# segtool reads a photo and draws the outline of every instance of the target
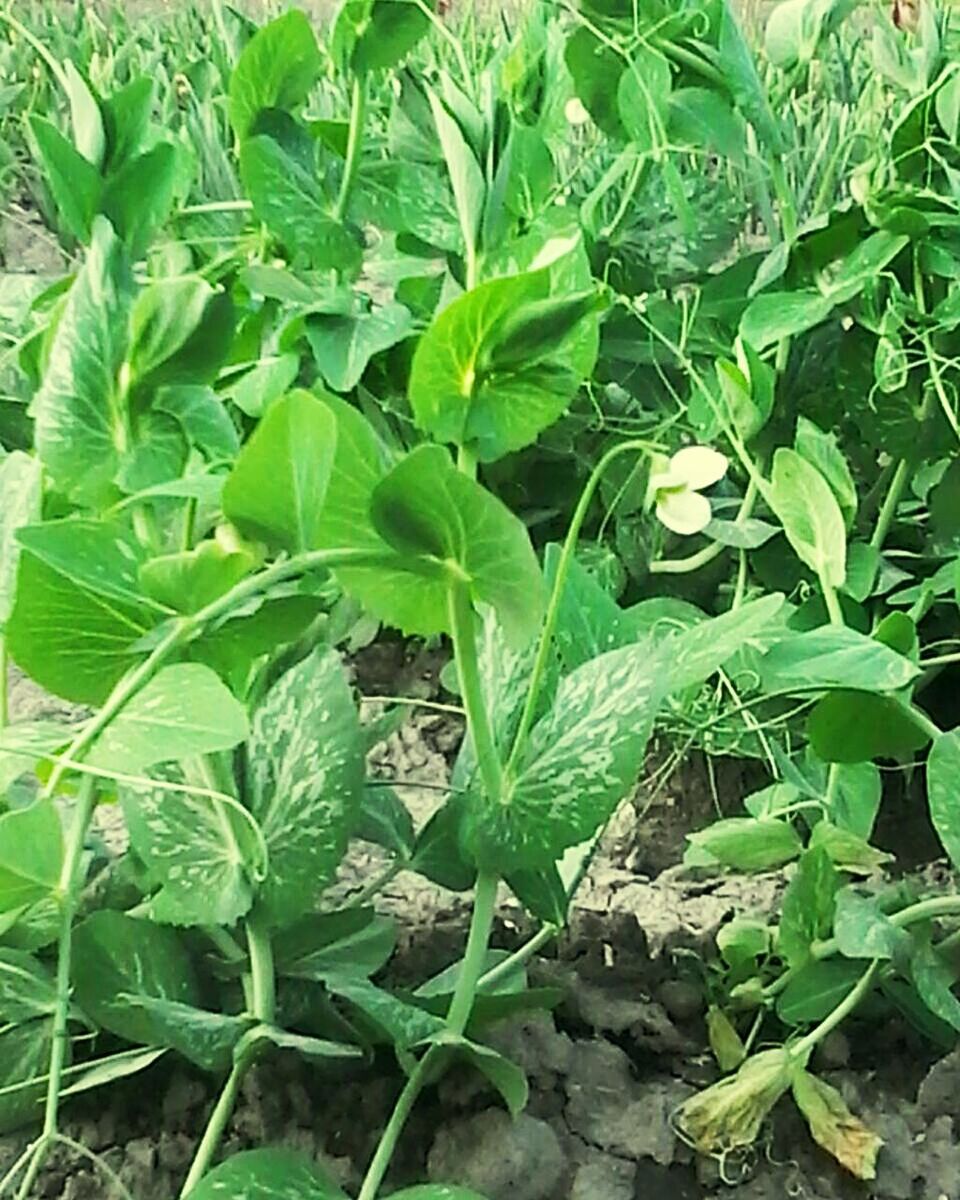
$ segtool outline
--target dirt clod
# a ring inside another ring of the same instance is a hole
[[[428,1173],[431,1181],[458,1184],[476,1189],[492,1200],[549,1200],[564,1173],[566,1159],[557,1134],[547,1122],[522,1114],[513,1121],[501,1108],[491,1108],[465,1119],[450,1122],[439,1129],[428,1159]]]

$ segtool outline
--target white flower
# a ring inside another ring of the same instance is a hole
[[[728,468],[728,460],[723,454],[705,446],[690,446],[677,451],[661,471],[655,471],[650,477],[650,492],[656,505],[656,514],[661,523],[676,534],[689,535],[699,533],[709,524],[712,514],[709,500],[699,493],[722,479]]]
[[[580,99],[575,96],[569,100],[565,106],[564,112],[568,123],[574,126],[579,126],[583,125],[589,121],[590,115]]]

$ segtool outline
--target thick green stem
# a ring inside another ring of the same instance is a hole
[[[252,985],[251,989],[253,1014],[261,1023],[274,1024],[276,1017],[276,988],[273,949],[269,934],[262,924],[254,916],[246,922],[246,927]]]
[[[648,443],[638,440],[631,440],[614,447],[605,454],[596,465],[584,488],[570,523],[558,564],[552,592],[547,608],[536,657],[531,675],[524,707],[507,763],[506,772],[509,777],[521,755],[534,720],[540,692],[549,661],[552,642],[558,620],[563,591],[582,528],[603,474],[612,462],[622,454],[642,452],[648,450]]]
[[[835,626],[843,626],[845,622],[836,590],[832,584],[821,573],[820,584],[830,623]]]
[[[468,584],[460,578],[451,580],[449,591],[449,613],[459,682],[469,729],[488,803],[494,805],[501,803],[503,789],[503,774],[483,694],[478,661],[474,623],[475,619]]]
[[[338,222],[342,222],[346,216],[351,195],[360,164],[366,109],[366,80],[364,74],[358,72],[353,81],[347,150],[343,176],[333,216]]]

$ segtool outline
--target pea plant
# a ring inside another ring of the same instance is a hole
[[[929,697],[957,659],[956,166],[960,85],[949,13],[924,3],[909,30],[838,0],[788,0],[774,9],[756,51],[727,1],[533,4],[503,32],[464,37],[425,0],[346,0],[322,44],[297,10],[256,29],[220,3],[199,30],[203,53],[172,75],[155,47],[138,48],[140,72],[76,66],[83,29],[64,48],[8,13],[0,19],[46,68],[50,87],[22,115],[51,224],[78,266],[66,279],[17,291],[0,417],[0,657],[78,709],[62,720],[12,721],[0,697],[0,1128],[43,1123],[0,1191],[26,1200],[61,1132],[62,1102],[178,1054],[221,1084],[181,1195],[345,1195],[315,1164],[264,1147],[216,1162],[245,1074],[276,1048],[297,1052],[329,1076],[391,1048],[404,1080],[369,1162],[358,1200],[380,1196],[413,1105],[454,1060],[473,1065],[516,1113],[527,1101],[524,1074],[481,1040],[488,1021],[560,998],[527,984],[526,963],[557,934],[604,825],[641,776],[649,740],[754,758],[771,776],[736,815],[690,835],[691,869],[759,871],[795,864],[780,912],[725,925],[707,975],[710,1038],[724,1077],[677,1113],[677,1130],[705,1154],[748,1148],[776,1101],[791,1090],[816,1139],[856,1176],[871,1178],[879,1141],[809,1067],[812,1051],[869,997],[947,1044],[960,1028],[950,923],[960,899],[919,885],[875,886],[886,857],[872,842],[883,790],[876,760],[910,767],[922,754],[930,823],[958,868],[957,735]],[[467,728],[444,803],[420,831],[395,794],[367,776],[366,753],[384,728],[362,723],[343,658],[360,622],[447,642]],[[353,904],[337,898],[337,873],[355,840],[377,843],[400,869],[474,896],[463,957],[413,991],[389,985],[395,926],[375,911],[376,877]],[[509,888],[540,928],[512,954],[491,945],[500,889]],[[108,813],[122,816],[127,848],[107,852],[97,829]],[[395,1196],[472,1200],[463,1190],[422,1185]]]

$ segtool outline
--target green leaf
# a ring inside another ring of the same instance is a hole
[[[101,207],[134,259],[141,257],[147,250],[157,232],[170,216],[176,197],[189,189],[193,158],[182,143],[162,142],[125,164],[106,182]]]
[[[767,652],[761,663],[763,685],[768,691],[843,688],[885,692],[895,691],[910,684],[919,674],[919,668],[903,655],[880,642],[849,627],[826,626],[784,638]]]
[[[414,48],[430,27],[429,17],[414,0],[346,0],[340,10],[333,30],[331,51],[342,68],[362,75],[371,71],[391,69],[399,64]]]
[[[930,816],[942,845],[955,869],[960,869],[960,730],[954,730],[939,737],[935,740],[927,762],[927,787]]]
[[[751,640],[755,638],[778,616],[785,600],[782,594],[775,593],[747,603],[737,609],[703,621],[675,634],[666,641],[668,656],[668,692],[674,693],[694,685],[702,684]]]
[[[313,315],[306,320],[306,332],[317,366],[327,385],[337,392],[350,392],[360,381],[371,359],[377,354],[406,339],[413,332],[413,317],[402,304],[390,303],[366,313],[348,316],[334,315]]]
[[[345,975],[328,977],[325,984],[332,993],[345,999],[374,1024],[381,1038],[402,1051],[418,1044],[431,1040],[445,1031],[445,1024],[442,1019],[400,999],[364,979]]]
[[[836,865],[851,873],[870,873],[893,860],[893,856],[874,848],[863,838],[847,830],[838,827],[825,817],[817,823],[813,830],[809,844],[810,849],[822,848]]]
[[[189,1200],[294,1200],[347,1200],[346,1195],[325,1171],[313,1160],[289,1151],[261,1149],[236,1153],[213,1168],[189,1193]]]
[[[440,98],[429,87],[426,92],[451,182],[458,219],[469,255],[477,246],[486,195],[484,178],[475,155],[455,118]]]
[[[155,95],[154,80],[146,76],[138,76],[103,100],[101,108],[107,144],[106,153],[107,170],[119,168],[144,151],[149,138],[150,119],[154,108]]]
[[[530,641],[539,628],[543,607],[541,574],[526,528],[497,498],[455,468],[446,450],[437,446],[420,446],[399,463],[374,489],[371,507],[373,521],[384,540],[409,560],[409,569],[425,576],[426,588],[448,590],[450,562],[457,565],[475,600],[493,606],[509,642],[518,648]]]
[[[620,78],[617,94],[617,101],[621,120],[628,135],[640,153],[659,152],[667,143],[666,130],[672,84],[671,68],[668,60],[658,51],[642,44],[634,52],[631,62]]]
[[[51,799],[40,799],[25,807],[0,814],[0,912],[8,912],[45,898],[59,886],[64,853],[63,834],[57,808]]]
[[[196,612],[227,592],[257,566],[257,560],[253,553],[245,548],[227,549],[217,541],[209,539],[202,542],[193,550],[174,553],[150,559],[141,566],[139,576],[145,594],[166,607],[187,614]]]
[[[882,911],[876,896],[866,896],[849,887],[837,892],[834,922],[834,932],[840,952],[844,957],[856,959],[889,958],[899,957],[905,943],[909,943],[909,935],[892,923]]]
[[[42,1114],[41,1105],[48,1086],[42,1077],[48,1070],[52,1036],[52,1021],[36,1020],[0,1032],[0,1134],[4,1134],[38,1118]]]
[[[625,615],[614,600],[577,559],[570,560],[565,584],[560,598],[555,637],[566,667],[571,671],[597,656],[634,639],[632,630],[624,619]],[[558,545],[550,543],[545,552],[545,570],[548,586],[553,587],[561,551]]]
[[[722,926],[717,934],[717,947],[729,967],[737,968],[750,964],[752,971],[757,960],[769,954],[771,942],[770,929],[764,922],[746,917],[735,917],[732,921]]]
[[[474,885],[477,873],[475,864],[469,860],[460,837],[465,815],[465,797],[455,793],[429,819],[419,834],[413,857],[410,862],[410,869],[452,891],[465,891]]]
[[[246,45],[232,72],[229,87],[230,119],[237,137],[241,140],[247,136],[257,117],[266,109],[294,110],[306,101],[320,74],[321,56],[308,18],[300,10],[291,10],[260,29]]]
[[[553,865],[537,871],[519,871],[513,873],[505,880],[526,911],[540,921],[562,927],[566,923],[569,904],[569,899],[566,888],[557,868]]]
[[[71,973],[76,998],[82,1009],[105,1029],[131,1042],[148,1045],[156,1041],[157,1027],[149,1012],[130,1002],[140,997],[174,1001],[195,1007],[199,1000],[199,990],[190,957],[178,935],[173,930],[114,911],[103,910],[93,913],[75,928]]]
[[[840,507],[847,525],[851,524],[856,514],[858,501],[856,487],[848,464],[839,445],[836,435],[824,432],[802,414],[798,419],[795,446],[797,452],[819,471],[830,487]]]
[[[353,832],[353,836],[380,846],[403,859],[407,859],[412,856],[416,842],[413,820],[408,809],[390,787],[369,785],[365,788],[357,820]]]
[[[460,1037],[454,1042],[447,1032],[432,1040],[444,1044],[454,1044],[457,1056],[466,1059],[492,1083],[506,1104],[512,1116],[516,1117],[525,1109],[529,1098],[529,1087],[526,1076],[518,1066],[490,1047]]]
[[[802,966],[810,959],[810,948],[813,942],[827,937],[832,930],[836,894],[840,885],[840,880],[829,854],[821,847],[806,850],[800,857],[796,873],[791,881],[783,898],[777,943],[779,951],[791,969]]]
[[[231,1016],[205,1010],[178,1001],[141,994],[135,995],[120,993],[133,1014],[145,1023],[144,1028],[150,1031],[149,1041],[171,1048],[198,1067],[211,1072],[223,1072],[231,1067],[234,1048],[254,1022],[251,1016]]]
[[[798,557],[826,584],[835,588],[843,587],[846,571],[846,536],[843,515],[830,487],[820,472],[796,451],[781,447],[775,451],[771,485],[766,489],[768,502],[783,525],[786,536]]]
[[[354,975],[369,977],[381,969],[391,957],[396,945],[396,926],[391,919],[377,916],[372,909],[354,909],[306,916],[274,938],[274,949],[279,972],[284,976],[322,981],[332,975]]]
[[[870,839],[882,798],[882,784],[879,770],[871,762],[836,765],[836,791],[833,797],[829,815],[835,825],[864,839]]]
[[[909,758],[931,741],[930,727],[915,715],[910,705],[894,695],[878,695],[867,691],[838,690],[822,697],[809,716],[807,730],[811,745],[818,756],[827,762],[860,763],[876,758]]]
[[[354,234],[330,214],[330,203],[313,170],[309,169],[271,137],[261,135],[248,139],[242,146],[240,156],[241,178],[257,217],[294,257],[302,258],[307,265],[317,270],[336,270],[350,275],[359,268],[362,256],[361,246]]]
[[[825,321],[833,310],[835,302],[814,290],[800,290],[791,292],[762,292],[750,301],[740,320],[739,333],[758,353],[784,340],[806,332]]]
[[[840,959],[827,959],[808,963],[792,976],[777,1002],[777,1014],[787,1025],[798,1025],[822,1020],[846,997],[863,975],[863,963]]]
[[[193,386],[212,381],[228,351],[232,332],[232,319],[229,298],[217,293],[202,277],[188,277],[156,280],[140,293],[132,308],[130,342],[127,359],[134,384],[145,384],[150,388],[177,383]]]
[[[564,53],[564,61],[572,77],[577,95],[598,127],[611,138],[622,138],[624,134],[618,101],[619,83],[626,69],[624,59],[611,47],[602,41],[591,30],[581,26],[568,38]]]
[[[74,144],[83,157],[97,169],[101,167],[105,149],[105,132],[100,107],[89,85],[70,59],[63,64],[63,72],[70,109]]]
[[[39,1017],[48,1017],[54,1012],[57,1002],[55,981],[53,976],[41,962],[32,955],[23,951],[0,947],[0,1017],[5,1023],[20,1024]]]
[[[62,1097],[78,1094],[131,1076],[145,1070],[169,1052],[165,1047],[157,1047],[146,1050],[134,1049],[117,1053],[79,1065],[71,1069],[69,1086],[65,1086],[61,1092]]]
[[[16,603],[7,628],[9,651],[19,666],[38,683],[59,696],[80,703],[100,704],[136,658],[134,647],[164,613],[141,594],[136,574],[143,551],[122,527],[97,521],[68,520],[23,527],[17,534],[22,545]]]
[[[867,285],[876,282],[880,275],[911,240],[907,235],[878,230],[856,244],[855,248],[826,279],[826,294],[833,305],[846,304],[862,291]]]
[[[664,664],[648,642],[617,649],[590,661],[561,680],[552,710],[535,725],[514,779],[504,796],[492,804],[475,801],[467,816],[466,837],[479,860],[495,864],[500,873],[551,866],[569,848],[587,841],[613,812],[637,778],[652,725],[663,696]]]
[[[260,845],[249,824],[233,807],[213,797],[184,790],[182,772],[171,768],[159,773],[154,787],[123,786],[120,791],[120,800],[132,848],[147,868],[150,881],[159,889],[148,900],[147,915],[159,924],[231,926],[249,911],[253,900],[252,878],[258,867],[262,869]],[[180,785],[176,790],[164,786],[164,782]]]
[[[107,220],[97,219],[88,255],[70,290],[50,344],[42,383],[31,404],[30,411],[35,420],[36,449],[55,486],[79,503],[99,504],[111,496],[113,480],[119,465],[123,433],[121,399],[118,388],[118,374],[127,350],[127,326],[132,294],[131,276],[124,252]]]
[[[269,854],[269,873],[260,890],[258,901],[273,924],[285,926],[315,907],[324,889],[332,880],[343,856],[361,797],[364,781],[363,736],[351,693],[337,652],[323,647],[289,670],[275,683],[256,712],[248,748],[249,808],[262,827]]]
[[[17,584],[17,573],[21,548],[16,536],[20,528],[40,519],[42,483],[40,461],[21,451],[13,451],[0,460],[0,631],[4,628],[14,608]]]
[[[672,92],[668,113],[668,130],[670,145],[686,146],[699,151],[707,150],[735,161],[741,161],[745,150],[745,131],[742,119],[734,113],[722,95],[708,88],[696,87],[685,87]]]
[[[77,241],[85,243],[89,240],[95,217],[99,210],[102,188],[101,174],[59,131],[53,123],[44,117],[33,113],[27,120],[43,174],[66,232]]]
[[[719,62],[723,63],[723,80],[730,91],[738,108],[754,127],[760,140],[771,155],[779,155],[784,151],[779,126],[770,106],[767,91],[760,79],[752,52],[741,30],[730,0],[722,0],[718,46]]]
[[[541,314],[545,310],[528,306],[547,299],[550,285],[548,267],[482,283],[447,306],[420,339],[411,368],[409,396],[418,426],[436,440],[472,447],[482,461],[491,461],[531,444],[541,432],[556,421],[567,408],[581,383],[581,376],[560,353],[530,362],[520,361],[498,370],[493,361],[500,336],[518,321],[517,313]],[[573,311],[579,321],[596,319],[585,316],[579,301]]]
[[[322,508],[333,466],[337,430],[335,421],[322,402],[309,393],[298,389],[272,405],[244,446],[225,485],[223,495],[223,512],[244,533],[295,554],[318,547]]]
[[[136,775],[157,763],[228,750],[246,739],[248,732],[246,712],[213,671],[200,663],[180,663],[163,668],[125,705],[96,741],[89,756],[90,765]]]
[[[735,818],[722,819],[703,830],[688,835],[688,842],[699,851],[704,851],[712,858],[724,866],[743,871],[764,871],[779,867],[797,857],[803,847],[800,838],[789,821],[772,818]]]
[[[953,991],[956,981],[954,973],[944,958],[939,955],[928,937],[915,937],[913,952],[910,959],[910,977],[919,995],[931,1012],[951,1026],[955,1030],[960,1031],[960,1001]]]
[[[257,419],[261,418],[264,412],[290,388],[299,373],[300,357],[295,351],[262,360],[221,394],[234,403],[246,415]]]

